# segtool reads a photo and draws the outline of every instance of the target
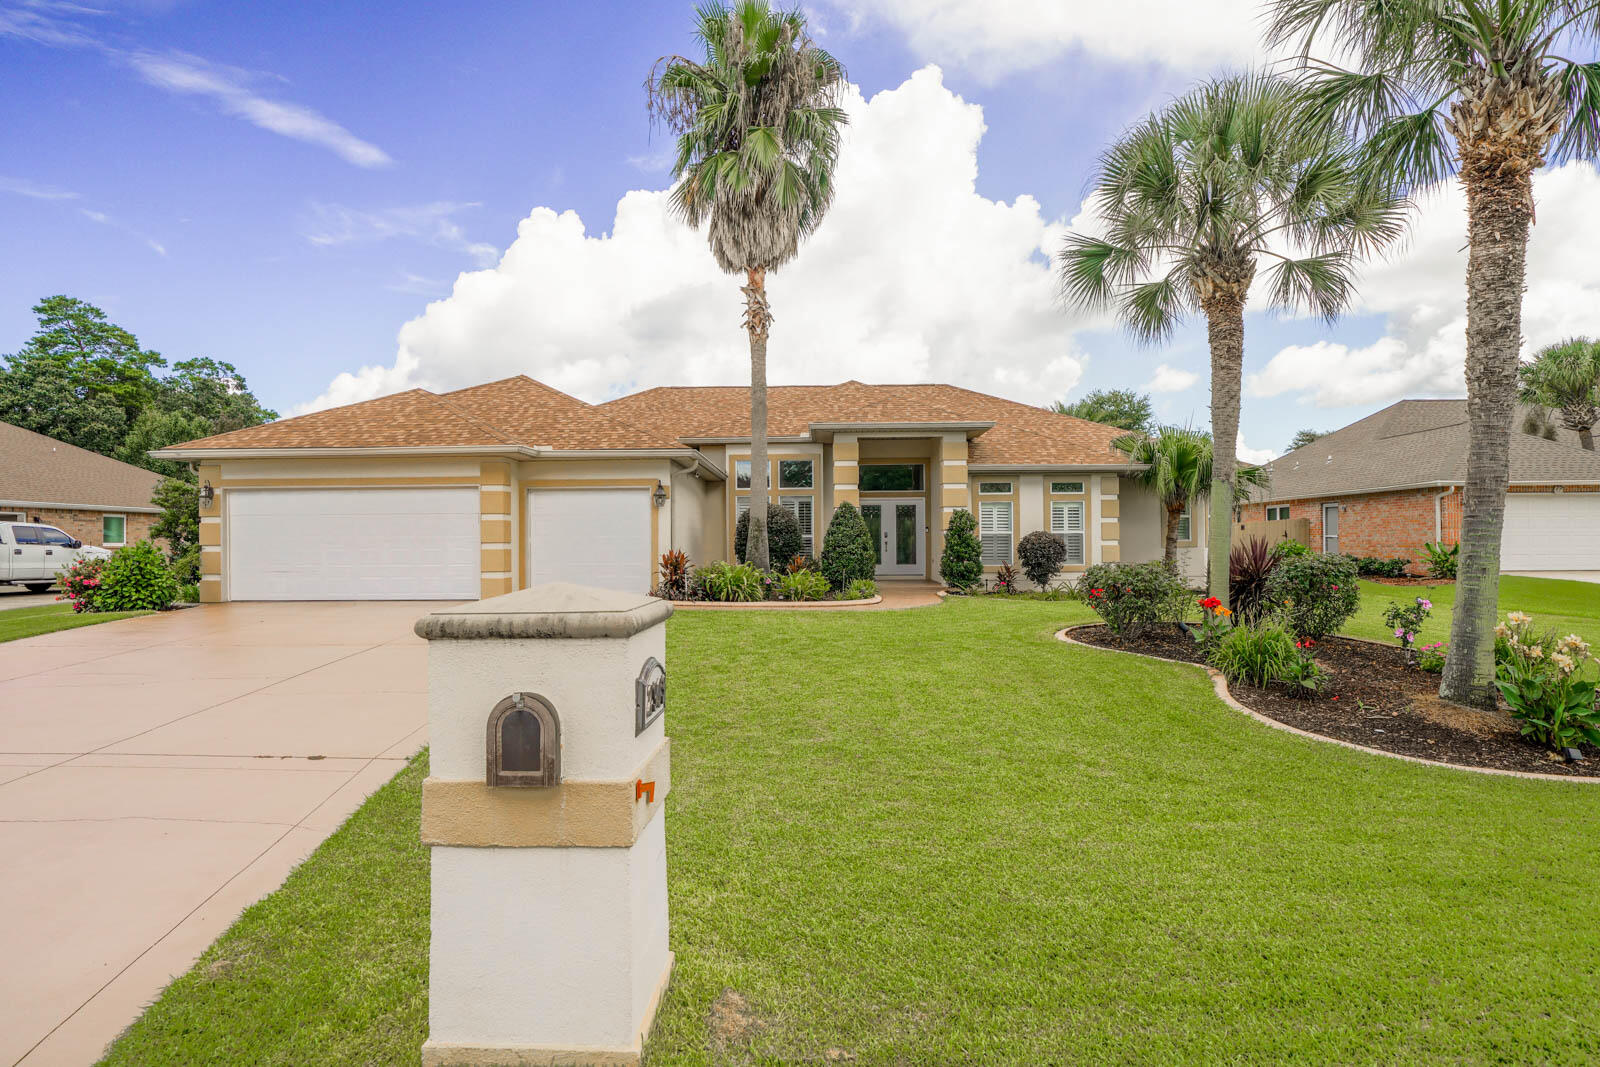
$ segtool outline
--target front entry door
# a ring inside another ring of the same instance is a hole
[[[861,513],[873,538],[877,576],[923,576],[925,572],[924,559],[925,530],[923,515],[924,501],[920,499],[882,499],[862,500]]]

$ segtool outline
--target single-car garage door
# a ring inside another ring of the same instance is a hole
[[[529,489],[529,578],[532,585],[567,582],[640,594],[650,591],[652,570],[650,525],[655,516],[648,489]]]
[[[1511,493],[1507,495],[1501,558],[1502,570],[1517,571],[1566,570],[1600,570],[1600,493]]]
[[[480,525],[479,490],[469,488],[229,490],[225,556],[230,600],[477,599],[480,593]]]

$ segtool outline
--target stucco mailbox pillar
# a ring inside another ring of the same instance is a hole
[[[672,969],[668,938],[664,800],[670,787],[669,745],[664,726],[666,601],[558,583],[433,612],[416,623],[416,633],[429,640],[430,775],[423,787],[422,840],[431,847],[430,1027],[423,1064],[635,1064]]]

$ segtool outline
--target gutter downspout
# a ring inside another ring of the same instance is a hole
[[[1434,543],[1442,543],[1442,499],[1455,491],[1456,486],[1451,486],[1434,495],[1435,515],[1435,532]]]

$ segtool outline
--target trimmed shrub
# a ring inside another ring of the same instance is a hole
[[[871,579],[856,579],[846,587],[839,598],[843,600],[868,600],[878,595],[875,581]]]
[[[1261,621],[1267,607],[1265,596],[1267,578],[1278,565],[1281,559],[1265,539],[1253,538],[1246,542],[1233,546],[1229,555],[1229,599],[1238,624],[1255,625]]]
[[[101,569],[99,590],[92,611],[133,611],[166,609],[177,599],[180,584],[159,549],[151,541],[143,540],[115,551]]]
[[[1406,566],[1412,561],[1408,558],[1400,558],[1390,559],[1374,557],[1352,557],[1356,565],[1358,574],[1363,577],[1380,577],[1397,578],[1406,576]]]
[[[1344,555],[1322,554],[1281,560],[1266,581],[1266,594],[1274,613],[1280,615],[1290,630],[1299,637],[1321,638],[1340,629],[1358,610],[1360,601],[1359,578],[1354,561]]]
[[[769,502],[767,510],[767,524],[769,557],[770,561],[787,562],[803,552],[802,534],[797,520],[789,510],[776,503]],[[740,563],[748,562],[747,547],[749,528],[749,513],[748,509],[738,519],[735,532],[735,556]]]
[[[831,584],[824,574],[811,570],[801,570],[782,575],[778,580],[775,587],[776,594],[779,599],[791,601],[814,601],[826,599],[831,591]]]
[[[1066,560],[1066,547],[1060,538],[1046,531],[1040,530],[1030,533],[1021,539],[1017,548],[1017,555],[1023,572],[1034,585],[1041,589],[1047,588],[1060,571]]]
[[[948,586],[958,589],[969,589],[980,581],[983,571],[981,544],[977,535],[977,522],[971,512],[965,509],[958,509],[952,513],[946,533],[939,573]]]
[[[724,561],[716,561],[697,569],[694,573],[694,586],[701,596],[708,600],[727,602],[751,602],[765,599],[766,588],[762,572],[751,564],[734,564]]]
[[[874,578],[876,564],[871,533],[857,508],[848,501],[838,505],[831,519],[824,538],[823,548],[817,564],[834,589],[845,589],[852,581]]]
[[[1185,611],[1189,594],[1180,580],[1160,560],[1144,563],[1103,563],[1090,566],[1077,583],[1077,593],[1104,621],[1113,632],[1135,637],[1150,625],[1178,621]]]

